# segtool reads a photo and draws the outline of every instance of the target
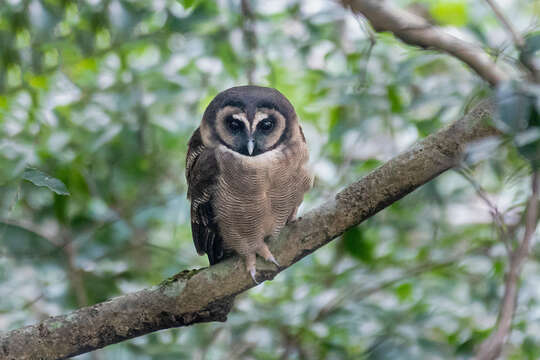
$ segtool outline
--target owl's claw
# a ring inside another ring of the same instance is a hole
[[[252,278],[256,285],[257,284],[258,286],[259,282],[256,279],[256,271],[255,267],[253,267],[249,269],[249,272]]]
[[[256,252],[261,256],[267,261],[269,261],[273,263],[274,263],[279,269],[280,265],[277,261],[273,255],[270,251],[267,245],[265,243],[259,248],[260,249]]]
[[[249,253],[245,258],[246,268],[249,273],[255,284],[259,284],[256,278],[256,257],[255,253]],[[269,261],[276,265],[279,269],[281,267],[276,259],[270,251],[267,245],[263,243],[263,245],[255,252],[263,257],[267,261]]]
[[[251,277],[255,283],[256,284],[258,285],[259,283],[256,279],[256,257],[254,253],[251,253],[246,256],[245,261],[246,268]]]
[[[270,255],[267,259],[267,260],[272,262],[273,263],[274,263],[279,269],[280,265],[272,254],[270,254]]]

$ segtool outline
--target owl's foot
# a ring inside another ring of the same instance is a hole
[[[273,263],[278,267],[280,267],[280,265],[277,261],[273,255],[270,251],[266,243],[262,243],[264,244],[257,250],[257,254],[264,258],[264,259]]]
[[[264,259],[273,263],[279,268],[281,266],[270,251],[266,243],[262,243],[264,244],[254,253],[248,254],[245,258],[246,269],[256,284],[260,284],[256,279],[256,254],[264,258]]]

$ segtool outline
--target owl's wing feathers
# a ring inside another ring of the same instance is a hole
[[[199,129],[197,129],[192,136],[189,142],[186,164],[186,177],[188,185],[188,197],[191,201],[191,223],[193,240],[197,251],[199,255],[207,254],[211,265],[220,261],[224,256],[223,241],[219,233],[212,205],[212,195],[218,173],[218,167],[214,151],[205,147],[202,141]]]

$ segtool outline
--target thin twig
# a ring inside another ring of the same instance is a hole
[[[505,246],[508,255],[512,254],[512,246],[511,242],[512,238],[508,230],[505,222],[504,217],[497,207],[489,198],[486,191],[483,188],[473,177],[468,174],[466,168],[458,168],[457,172],[465,178],[473,187],[480,198],[488,207],[492,218],[494,222],[499,233],[499,237],[503,242]]]
[[[525,44],[523,37],[519,34],[513,26],[503,14],[501,8],[496,4],[494,0],[484,0],[488,3],[495,15],[510,34],[517,48],[521,50]]]
[[[31,300],[27,301],[21,308],[21,310],[26,310],[34,305],[40,300],[44,298],[45,296],[43,292],[41,292],[40,295]]]
[[[527,204],[525,226],[525,231],[522,242],[516,250],[511,253],[510,260],[510,267],[506,277],[506,281],[504,293],[499,312],[496,330],[479,347],[477,354],[477,360],[493,360],[499,357],[502,351],[503,346],[510,333],[512,323],[517,302],[518,292],[518,281],[524,264],[529,254],[531,240],[535,232],[538,220],[538,197],[539,177],[538,172],[533,172],[531,183],[532,192]]]
[[[524,39],[521,35],[515,28],[512,24],[504,15],[501,9],[494,0],[485,0],[489,5],[497,18],[510,34],[513,42],[520,53],[519,60],[524,67],[529,70],[532,76],[533,81],[540,82],[540,75],[535,63],[531,58],[531,54],[527,53],[526,44]]]
[[[362,30],[367,34],[369,40],[369,44],[367,49],[364,54],[363,58],[365,59],[363,68],[361,71],[359,76],[360,80],[359,84],[356,90],[360,92],[368,87],[367,81],[368,81],[367,77],[368,71],[369,61],[371,57],[372,51],[376,43],[376,38],[375,33],[371,27],[369,23],[359,16],[355,14],[354,16]]]

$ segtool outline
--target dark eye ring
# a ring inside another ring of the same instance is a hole
[[[261,121],[258,127],[264,132],[268,132],[272,130],[274,127],[274,120],[272,119],[266,119],[262,121]]]
[[[242,128],[243,127],[243,123],[240,121],[235,119],[231,116],[227,118],[227,125],[230,131],[234,133],[235,133],[239,132]]]

